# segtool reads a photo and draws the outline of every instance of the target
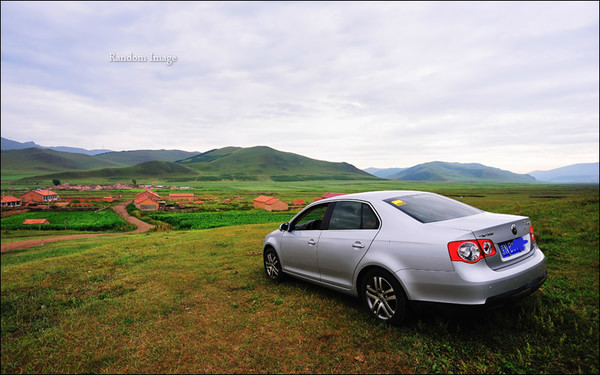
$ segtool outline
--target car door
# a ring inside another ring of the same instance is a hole
[[[317,259],[322,282],[345,288],[351,289],[354,272],[358,264],[368,250],[379,230],[380,222],[372,207],[364,202],[352,201],[338,201],[333,208],[328,224],[327,230],[323,230],[319,239],[317,250]]]
[[[321,228],[325,220],[329,204],[320,204],[312,207],[303,212],[300,216],[290,223],[290,230],[283,233],[280,251],[281,255],[283,268],[285,272],[299,276],[306,277],[315,280],[319,280],[320,276],[317,261],[317,247],[320,236],[322,232]]]

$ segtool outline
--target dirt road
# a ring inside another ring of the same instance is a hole
[[[155,227],[154,226],[143,221],[131,216],[127,212],[126,207],[131,201],[128,202],[124,202],[117,205],[112,209],[116,212],[127,221],[137,226],[137,229],[131,232],[126,233],[132,233],[145,232]]]
[[[116,235],[127,233],[134,233],[145,232],[155,227],[129,215],[126,210],[126,206],[132,201],[129,201],[120,203],[112,209],[127,221],[137,226],[136,230],[130,232],[112,233],[81,234],[43,238],[32,240],[18,241],[1,244],[1,252],[32,247],[42,245],[53,242],[75,239],[99,236]]]

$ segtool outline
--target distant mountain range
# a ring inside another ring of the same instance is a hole
[[[546,171],[536,171],[528,173],[539,181],[559,183],[599,183],[599,172],[600,166],[598,162],[594,163],[586,163],[576,164]]]
[[[395,168],[383,169],[369,168],[363,171],[347,163],[335,163],[311,159],[300,155],[276,150],[266,146],[259,146],[247,148],[227,147],[201,153],[176,150],[141,150],[117,152],[108,150],[86,150],[69,147],[43,147],[31,142],[22,143],[2,138],[1,164],[3,180],[8,176],[26,177],[30,180],[41,179],[89,179],[130,180],[134,178],[153,178],[167,181],[202,180],[262,180],[285,181],[334,179],[340,180],[380,178],[411,181],[497,182],[529,183],[534,182],[573,183],[598,183],[598,163],[577,164],[548,171],[536,171],[529,174],[519,174],[479,164],[448,163],[439,161],[421,164],[408,168]]]
[[[450,163],[437,161],[422,164],[409,168],[391,176],[390,178],[400,180],[427,181],[445,181],[468,182],[478,181],[479,182],[498,182],[502,181],[519,182],[535,182],[535,178],[526,174],[517,174],[512,172],[475,163],[464,164],[462,163]]]
[[[492,182],[496,181],[513,182],[531,182],[568,183],[599,183],[599,163],[588,163],[576,164],[545,171],[536,171],[525,174],[517,174],[507,171],[478,164],[470,164],[437,162],[423,163],[410,168],[391,168],[385,169],[369,168],[364,170],[378,177],[389,179],[421,181],[465,181]]]
[[[396,168],[380,170],[375,171],[375,175],[384,178],[398,180],[421,181],[443,181],[466,182],[522,182],[527,183],[536,181],[535,177],[525,174],[519,174],[475,163],[466,164],[435,161],[418,165],[408,168]]]
[[[23,143],[11,140],[1,137],[1,142],[0,146],[1,150],[25,149],[33,147],[43,149],[51,149],[57,151],[85,154],[86,155],[96,155],[101,154],[106,152],[110,152],[113,150],[103,149],[87,150],[82,148],[66,147],[67,146],[49,147],[41,146],[33,142],[27,142]]]
[[[378,177],[388,179],[397,174],[409,168],[388,168],[384,169],[374,168],[368,168],[363,170],[366,171],[366,172]]]
[[[154,151],[148,150],[117,152],[113,152],[96,155],[90,155],[77,153],[57,151],[52,149],[26,148],[27,149],[1,150],[1,170],[2,176],[13,175],[34,176],[60,172],[75,171],[92,171],[105,168],[111,168],[130,167],[144,162],[157,161],[173,162],[177,160],[184,159],[196,154],[189,152],[173,150],[158,150]]]
[[[377,178],[347,163],[336,163],[311,159],[300,155],[279,151],[263,145],[249,148],[227,147],[202,153],[196,153],[173,150],[146,150],[104,153],[97,155],[89,155],[36,148],[2,150],[1,164],[3,180],[8,176],[24,177],[27,181],[48,180],[57,179],[61,181],[99,179],[113,181],[130,181],[134,179],[151,178],[166,181],[215,180],[261,180],[286,181],[335,179],[340,180],[373,179]]]

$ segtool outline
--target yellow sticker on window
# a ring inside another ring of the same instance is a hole
[[[397,206],[405,205],[406,203],[404,201],[400,200],[395,200],[391,202],[393,204]]]

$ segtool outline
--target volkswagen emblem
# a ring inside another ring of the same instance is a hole
[[[512,224],[511,226],[511,230],[513,234],[513,235],[517,235],[517,228],[516,224]]]

